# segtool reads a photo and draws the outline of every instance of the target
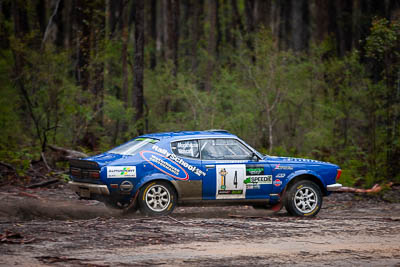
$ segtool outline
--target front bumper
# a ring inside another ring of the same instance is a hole
[[[333,184],[327,185],[327,191],[338,191],[342,186],[342,184],[337,183]]]
[[[70,181],[68,184],[69,188],[73,191],[80,195],[81,195],[82,191],[83,190],[87,191],[88,190],[90,194],[105,195],[110,195],[110,193],[107,186],[105,185],[93,184]]]

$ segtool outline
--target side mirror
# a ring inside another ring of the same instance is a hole
[[[252,155],[252,161],[254,161],[258,162],[259,160],[259,159],[255,152],[253,152]]]

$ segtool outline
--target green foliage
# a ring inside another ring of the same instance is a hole
[[[387,180],[400,181],[400,175],[389,176],[388,154],[400,156],[399,126],[400,122],[399,80],[400,52],[400,23],[377,18],[373,21],[370,34],[360,52],[354,50],[342,57],[336,56],[336,42],[332,36],[318,44],[310,44],[308,51],[298,52],[281,49],[280,40],[268,30],[259,27],[252,33],[241,33],[237,26],[231,27],[232,17],[219,16],[219,31],[223,32],[217,51],[210,52],[207,45],[211,24],[204,19],[198,42],[181,38],[180,42],[178,71],[175,76],[173,62],[160,57],[167,52],[157,50],[154,41],[146,35],[144,80],[145,116],[138,121],[134,120],[137,112],[133,107],[133,50],[132,39],[128,44],[126,70],[121,62],[123,45],[120,32],[111,37],[108,28],[106,37],[101,37],[102,30],[97,27],[104,13],[96,9],[101,2],[88,3],[84,13],[94,10],[92,22],[86,21],[90,27],[95,27],[90,38],[90,54],[88,58],[89,88],[82,88],[76,77],[77,52],[47,43],[41,48],[42,33],[35,27],[23,36],[13,35],[14,22],[1,16],[2,30],[9,38],[10,47],[0,48],[0,160],[14,165],[22,175],[32,159],[38,159],[44,143],[76,148],[90,154],[107,150],[138,135],[139,125],[146,124],[148,132],[195,130],[222,128],[236,134],[263,153],[282,156],[296,156],[329,161],[340,165],[343,171],[341,182],[348,186],[361,185],[369,186]],[[34,22],[35,5],[29,0],[27,6],[28,19]],[[147,66],[152,52],[157,54],[157,66],[153,69]],[[239,14],[246,13],[245,1],[238,1]],[[91,88],[100,81],[104,89],[100,94]],[[220,12],[232,12],[232,6],[222,4]],[[21,59],[23,68],[16,74],[17,58]],[[90,138],[94,139],[92,148],[87,145]],[[211,91],[204,90],[210,80]],[[236,39],[231,43],[227,38]],[[104,76],[98,77],[104,71]]]
[[[375,18],[372,24],[371,30],[371,34],[366,38],[366,55],[379,61],[383,61],[388,54],[389,53],[394,53],[398,58],[400,52],[395,49],[398,44],[400,36],[400,21],[395,21],[391,24],[387,19],[383,18],[384,19]]]

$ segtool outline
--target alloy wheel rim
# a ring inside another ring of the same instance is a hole
[[[153,186],[148,189],[150,190],[147,190],[145,198],[147,206],[153,211],[157,212],[161,212],[165,210],[169,205],[171,201],[171,197],[169,191],[164,186],[160,185],[153,185]]]
[[[302,213],[308,213],[312,211],[316,208],[318,202],[317,199],[317,194],[315,190],[313,188],[309,187],[303,187],[299,189],[298,189],[295,194],[294,201],[296,209]]]

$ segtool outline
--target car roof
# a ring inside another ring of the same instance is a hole
[[[153,133],[144,135],[140,137],[146,137],[160,139],[171,139],[188,138],[209,137],[213,138],[218,137],[236,137],[236,136],[224,130],[208,130],[204,131],[187,131],[171,132]]]

